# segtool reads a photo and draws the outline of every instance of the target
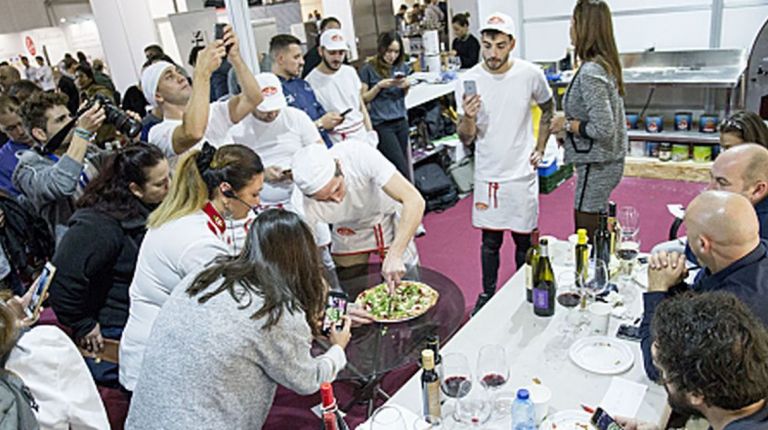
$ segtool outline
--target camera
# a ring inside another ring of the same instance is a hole
[[[129,116],[121,109],[114,104],[111,99],[101,94],[96,94],[89,102],[87,106],[82,111],[78,112],[78,116],[87,110],[91,108],[96,101],[103,107],[105,114],[105,123],[114,125],[117,130],[124,135],[130,138],[134,138],[139,135],[142,129],[142,124]]]

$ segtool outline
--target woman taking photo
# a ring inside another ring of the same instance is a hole
[[[453,15],[452,22],[452,27],[455,38],[452,43],[452,55],[459,57],[462,69],[468,69],[474,66],[479,62],[480,52],[480,42],[470,33],[469,24],[469,12]]]
[[[57,270],[50,286],[50,303],[60,322],[72,329],[75,340],[82,348],[94,354],[104,352],[105,339],[119,340],[128,317],[128,288],[133,277],[140,245],[146,232],[146,224],[149,214],[167,195],[169,183],[169,165],[162,152],[154,146],[139,144],[117,152],[106,159],[100,174],[89,183],[77,204],[79,208],[70,219],[69,226],[51,261]],[[118,370],[116,364],[89,358],[87,362],[97,384],[118,387]]]
[[[218,256],[236,254],[238,235],[244,236],[245,220],[255,207],[259,205],[259,194],[263,185],[263,166],[257,154],[244,145],[226,145],[217,149],[206,143],[201,150],[189,150],[180,160],[176,168],[169,195],[149,217],[147,234],[139,252],[138,260],[130,289],[130,313],[120,346],[120,383],[132,392],[139,374],[145,346],[150,330],[160,308],[183,277],[202,268]]]
[[[367,105],[373,127],[378,134],[379,140],[378,149],[386,158],[392,162],[404,177],[410,178],[409,168],[407,158],[409,129],[405,98],[410,87],[406,76],[411,72],[405,63],[401,37],[395,32],[388,32],[380,35],[378,39],[378,54],[374,57],[370,57],[359,73],[362,84],[362,98]]]
[[[332,380],[346,364],[344,349],[350,338],[350,320],[344,316],[343,329],[332,328],[329,336],[332,347],[323,355],[316,357],[310,355],[312,336],[318,335],[326,301],[326,289],[312,233],[296,214],[278,209],[271,209],[261,214],[252,224],[244,250],[236,257],[223,257],[199,274],[188,277],[175,289],[157,317],[145,354],[143,369],[134,393],[126,429],[162,428],[168,430],[198,428],[221,429],[260,429],[266,420],[278,383],[304,396],[318,391],[321,383]]]
[[[563,100],[565,114],[554,117],[550,128],[553,133],[565,132],[565,163],[574,163],[578,177],[575,197],[574,214],[576,228],[586,228],[590,238],[598,226],[600,212],[606,210],[610,195],[623,176],[624,160],[628,143],[625,122],[625,113],[623,100],[624,88],[621,65],[614,38],[611,13],[607,3],[602,0],[578,0],[571,20],[570,37],[581,65],[570,83]]]

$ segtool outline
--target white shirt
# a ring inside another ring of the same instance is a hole
[[[229,129],[234,125],[229,115],[229,110],[228,101],[210,103],[208,123],[203,139],[194,146],[196,148],[206,141],[215,146],[219,146],[226,143],[225,138]],[[182,119],[165,119],[150,129],[148,136],[148,143],[155,145],[160,148],[169,159],[174,159],[177,155],[173,148],[172,138],[174,130],[182,124]]]
[[[81,355],[69,337],[55,326],[37,326],[25,333],[10,353],[6,366],[8,370],[17,374],[29,388],[39,406],[36,416],[41,429],[50,430],[64,430],[109,429],[109,424],[105,409],[92,377]]]
[[[51,67],[46,65],[38,68],[36,74],[36,82],[41,86],[44,91],[55,90],[56,88],[52,72]]]
[[[308,197],[304,197],[304,205],[305,215],[310,225],[321,223],[344,225],[352,224],[370,227],[382,222],[383,218],[396,212],[400,204],[384,192],[383,187],[393,176],[396,172],[396,168],[378,150],[354,140],[340,143],[335,145],[329,150],[334,158],[340,161],[347,193],[341,203],[317,201]]]
[[[328,133],[334,144],[352,137],[367,141],[368,133],[364,124],[364,116],[360,109],[361,105],[361,95],[362,83],[357,73],[353,67],[348,65],[343,65],[334,74],[328,75],[315,68],[305,79],[311,86],[319,102],[327,112],[335,112],[342,113],[351,108],[352,110],[345,116],[344,121],[333,130]]]
[[[314,144],[323,144],[322,138],[318,130],[307,114],[300,110],[292,107],[287,107],[282,109],[274,121],[270,122],[263,122],[251,114],[230,129],[226,139],[228,143],[235,143],[247,146],[259,155],[265,167],[275,166],[284,169],[290,169],[292,157],[300,148]],[[294,187],[292,182],[287,181],[273,184],[265,182],[260,196],[263,205],[269,205],[286,204],[290,199]]]
[[[455,94],[460,115],[464,114],[461,101],[464,93],[463,81],[475,80],[477,87],[477,91],[481,98],[481,109],[477,116],[477,136],[475,144],[475,179],[491,182],[503,182],[533,175],[535,172],[529,161],[529,156],[535,147],[531,110],[531,101],[542,104],[552,98],[552,93],[542,70],[537,66],[527,61],[515,58],[512,68],[503,75],[493,75],[485,70],[481,62],[462,75],[457,82]]]
[[[132,392],[139,377],[144,350],[153,324],[161,308],[173,290],[187,274],[198,271],[218,256],[234,254],[235,250],[231,243],[236,233],[226,228],[229,223],[217,214],[209,215],[203,210],[166,223],[159,227],[148,230],[140,248],[133,280],[129,288],[130,306],[128,320],[121,339],[120,348],[120,383]]]

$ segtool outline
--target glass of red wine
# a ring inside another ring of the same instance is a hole
[[[508,416],[511,405],[499,400],[496,394],[506,383],[509,378],[509,368],[505,348],[500,345],[490,344],[484,346],[480,349],[478,354],[477,377],[481,385],[485,388],[489,395],[494,397],[493,402],[493,414],[495,418],[502,418]]]
[[[567,270],[559,275],[557,281],[557,303],[568,310],[563,323],[561,325],[561,332],[567,337],[575,333],[583,322],[580,314],[573,310],[580,306],[585,299],[580,287],[577,283],[578,275],[577,271]]]
[[[450,353],[442,355],[443,378],[441,382],[441,387],[444,394],[448,397],[454,399],[459,399],[466,396],[470,392],[472,385],[472,375],[467,357],[459,353]],[[452,407],[446,401],[444,415],[448,416],[450,412],[447,411]]]

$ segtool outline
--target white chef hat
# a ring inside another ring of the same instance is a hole
[[[159,61],[149,66],[142,71],[141,82],[142,91],[146,100],[154,107],[157,107],[157,102],[155,98],[159,81],[163,73],[170,67],[176,67],[176,66],[166,61]]]
[[[491,30],[497,31],[508,35],[514,38],[515,36],[515,24],[511,17],[505,14],[499,12],[495,12],[487,17],[481,26],[480,32]]]
[[[269,112],[279,110],[285,108],[287,104],[283,91],[281,82],[277,76],[272,73],[260,73],[255,76],[256,80],[260,87],[263,98],[263,101],[257,107],[258,110],[264,112]]]
[[[336,169],[336,162],[328,149],[323,144],[312,144],[301,149],[295,153],[292,163],[292,174],[294,182],[304,195],[311,196],[327,185],[333,179]]]
[[[329,29],[324,31],[321,35],[320,40],[320,46],[328,50],[332,51],[347,50],[348,48],[346,43],[345,38],[341,30],[337,29]]]

